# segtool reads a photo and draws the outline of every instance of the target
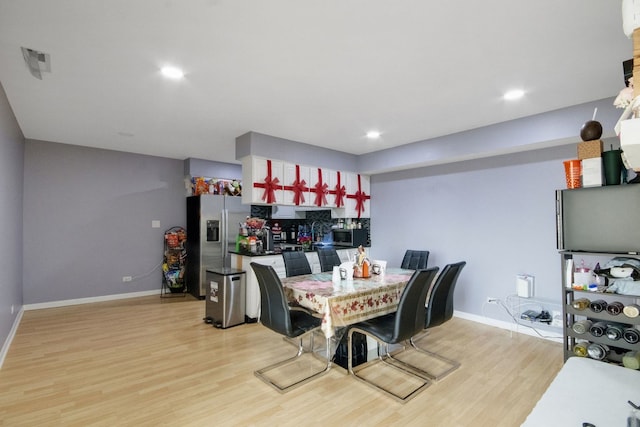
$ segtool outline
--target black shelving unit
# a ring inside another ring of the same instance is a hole
[[[183,227],[173,227],[165,231],[164,236],[164,252],[162,270],[162,281],[161,298],[166,298],[179,296],[185,297],[187,290],[187,285],[185,279],[185,266],[187,253],[185,248],[186,238],[186,233]]]
[[[600,321],[610,324],[619,324],[629,327],[637,328],[640,324],[640,317],[628,317],[623,313],[612,315],[606,311],[596,312],[588,308],[580,310],[573,307],[574,300],[585,297],[591,301],[602,299],[608,302],[619,301],[624,305],[637,304],[640,300],[639,296],[575,289],[567,287],[567,263],[574,258],[574,252],[561,251],[562,263],[563,311],[563,331],[564,360],[574,356],[574,346],[581,341],[585,341],[589,343],[597,343],[605,345],[611,349],[604,361],[617,364],[621,363],[625,351],[640,351],[640,342],[632,344],[621,338],[616,340],[610,339],[606,336],[595,336],[588,332],[580,334],[573,330],[574,323],[583,319],[589,319],[593,321]],[[620,254],[577,252],[575,256],[608,256],[612,257],[621,256]],[[618,352],[612,349],[619,349]]]

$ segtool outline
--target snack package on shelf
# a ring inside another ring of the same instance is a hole
[[[188,181],[188,186],[187,191],[188,195],[194,195],[213,194],[217,195],[242,196],[242,186],[241,181],[236,179],[214,178],[198,176],[196,177],[191,177]]]

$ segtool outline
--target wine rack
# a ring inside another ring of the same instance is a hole
[[[622,336],[613,340],[599,330],[604,326],[616,326],[623,330],[632,329],[630,336],[640,332],[640,316],[630,317],[617,309],[625,306],[639,303],[640,296],[626,295],[604,292],[573,289],[566,286],[569,281],[567,277],[567,263],[573,259],[573,252],[561,252],[562,258],[563,317],[564,357],[565,361],[578,353],[584,354],[584,347],[580,346],[576,349],[576,344],[583,343],[587,345],[594,344],[593,348],[597,354],[598,344],[606,349],[603,361],[620,364],[625,353],[629,351],[640,351],[640,342],[633,342],[633,338],[628,340]],[[599,306],[603,300],[605,306],[609,304],[615,305],[616,309],[611,311],[618,314],[613,314]],[[593,308],[581,304],[581,299],[587,299],[592,303],[597,301]],[[582,332],[585,319],[590,321],[591,327]],[[594,254],[614,257],[620,254]],[[579,256],[591,255],[580,252]],[[573,328],[576,323],[580,324]]]

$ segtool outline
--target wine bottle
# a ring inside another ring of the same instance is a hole
[[[614,302],[609,303],[606,308],[607,312],[611,315],[618,315],[623,311],[624,307],[622,303],[618,301],[614,301]]]
[[[592,321],[588,319],[584,319],[574,323],[572,326],[573,331],[578,334],[583,334],[589,331],[592,325]]]
[[[572,303],[572,307],[577,310],[584,310],[590,306],[590,300],[586,298],[581,298],[574,300]]]
[[[636,304],[630,304],[626,306],[625,306],[623,310],[623,312],[627,317],[634,318],[638,317],[640,314],[640,306]]]
[[[574,354],[579,357],[587,357],[588,353],[588,343],[584,342],[579,342],[574,345],[573,350]]]
[[[596,337],[600,337],[604,335],[607,328],[607,324],[604,322],[596,322],[591,325],[590,331],[591,335],[592,335]]]
[[[618,325],[614,325],[610,324],[611,325],[608,325],[605,331],[605,334],[609,339],[614,340],[619,340],[623,335],[623,328]]]
[[[601,299],[593,301],[590,304],[590,309],[594,312],[598,313],[601,312],[607,308],[607,302]]]
[[[590,358],[597,360],[601,360],[605,358],[609,351],[609,349],[607,345],[596,343],[590,343],[587,348],[587,352]]]
[[[636,351],[631,351],[624,354],[622,361],[624,366],[628,368],[637,370],[640,369],[640,352]]]
[[[639,342],[640,340],[640,331],[632,327],[631,327],[624,329],[623,334],[623,336],[624,340],[631,344],[635,344]]]

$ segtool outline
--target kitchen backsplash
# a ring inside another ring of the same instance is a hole
[[[331,233],[332,227],[340,222],[349,223],[360,223],[362,228],[369,230],[370,234],[371,226],[371,218],[364,218],[358,219],[356,218],[344,220],[334,219],[331,218],[331,210],[314,210],[306,211],[306,219],[270,219],[271,215],[272,207],[263,205],[251,205],[251,216],[254,217],[269,219],[268,224],[273,227],[273,223],[277,222],[283,230],[287,230],[292,226],[306,225],[310,227],[314,224],[315,235],[324,236]],[[370,245],[370,236],[368,240],[368,245]]]

